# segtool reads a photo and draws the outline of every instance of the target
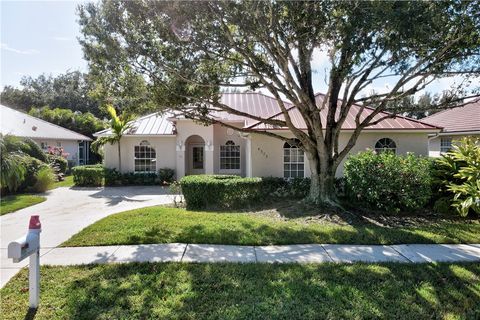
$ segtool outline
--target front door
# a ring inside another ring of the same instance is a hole
[[[192,144],[190,146],[189,173],[192,174],[202,174],[205,172],[204,169],[204,145],[202,144]]]

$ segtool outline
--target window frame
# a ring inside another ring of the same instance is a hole
[[[241,145],[237,144],[232,140],[227,140],[224,144],[220,146],[219,157],[219,167],[221,171],[236,172],[241,171]],[[238,165],[238,167],[235,166]]]
[[[139,144],[134,145],[133,164],[133,172],[137,174],[148,173],[156,173],[157,169],[157,165],[156,152],[155,148],[146,140],[142,140]],[[151,170],[137,170],[137,166],[143,167],[146,169],[147,167]],[[143,165],[137,165],[137,160],[141,160],[145,161]],[[145,157],[137,157],[137,155],[141,155],[142,153]],[[152,171],[152,163],[155,169]],[[146,158],[147,153],[151,157],[147,157]],[[147,165],[146,161],[150,161],[148,165]],[[144,148],[143,152],[141,148]]]
[[[443,154],[444,154],[452,150],[452,138],[450,137],[441,137],[440,142],[440,153]],[[444,144],[444,140],[446,142],[448,142],[448,144]],[[444,149],[448,147],[448,149],[444,150]]]
[[[374,149],[377,154],[382,152],[389,151],[393,151],[394,154],[397,154],[397,151],[398,147],[396,142],[392,138],[386,137],[384,137],[379,139],[375,142]],[[383,145],[383,147],[377,147],[377,146],[379,143]],[[384,143],[385,141],[389,141],[389,143]],[[391,145],[393,142],[393,148]],[[384,147],[387,146],[389,147]]]
[[[303,150],[298,146],[300,142],[296,138],[297,145],[292,145],[286,141],[283,146],[283,175],[284,179],[305,178],[305,154]],[[296,167],[296,169],[292,169],[292,165]],[[302,170],[297,169],[301,166]],[[297,174],[291,174],[295,172]],[[288,158],[288,161],[285,160]],[[287,170],[287,166],[289,167]],[[294,156],[294,158],[291,157]]]

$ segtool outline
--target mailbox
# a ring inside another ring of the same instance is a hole
[[[17,263],[28,257],[30,258],[29,265],[29,304],[31,308],[37,308],[39,301],[40,273],[39,253],[40,247],[40,239],[41,225],[38,214],[30,217],[28,234],[8,244],[8,258],[12,258],[14,263]]]
[[[40,238],[39,232],[35,232],[29,231],[27,235],[23,237],[11,242],[8,246],[8,258],[12,258],[13,262],[17,263],[28,257],[39,250],[40,244],[39,238]]]

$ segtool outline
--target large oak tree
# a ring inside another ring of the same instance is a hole
[[[393,117],[399,113],[408,112],[399,101],[420,91],[439,78],[455,76],[458,83],[449,90],[451,96],[436,108],[448,107],[463,99],[478,95],[478,80],[480,60],[480,18],[478,2],[444,1],[438,2],[416,1],[409,2],[325,1],[222,1],[208,2],[106,1],[82,5],[79,11],[83,37],[81,41],[92,71],[104,82],[104,88],[113,90],[122,85],[120,80],[139,74],[148,82],[159,109],[173,109],[207,124],[219,122],[208,115],[211,110],[220,110],[257,120],[268,125],[287,127],[299,141],[310,163],[312,181],[310,199],[316,202],[335,202],[333,186],[336,169],[354,145],[362,129],[381,121],[374,117],[384,111],[391,111],[386,117]],[[237,111],[221,103],[219,97],[223,88],[265,89],[277,99],[283,119],[263,118]],[[320,52],[327,53],[330,65],[326,71],[327,90],[322,105],[315,105],[314,73],[323,70],[315,70],[311,60]],[[345,147],[339,148],[339,136],[343,122],[354,103],[362,106],[356,118],[356,127]],[[284,100],[290,101],[305,120],[307,131],[294,127]],[[388,91],[367,93],[366,89],[381,78],[391,84]],[[370,115],[363,114],[365,106],[375,109]],[[261,132],[283,140],[288,139],[271,132]],[[320,111],[327,109],[326,121],[321,120]]]

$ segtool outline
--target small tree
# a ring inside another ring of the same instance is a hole
[[[124,134],[130,130],[132,126],[131,121],[133,118],[133,116],[124,114],[118,115],[114,107],[110,105],[107,106],[107,111],[110,117],[108,125],[108,129],[110,129],[111,133],[109,136],[99,137],[96,141],[92,143],[91,148],[96,152],[98,152],[99,147],[103,146],[108,143],[112,144],[117,143],[118,150],[119,170],[121,172],[121,148],[120,141]]]

